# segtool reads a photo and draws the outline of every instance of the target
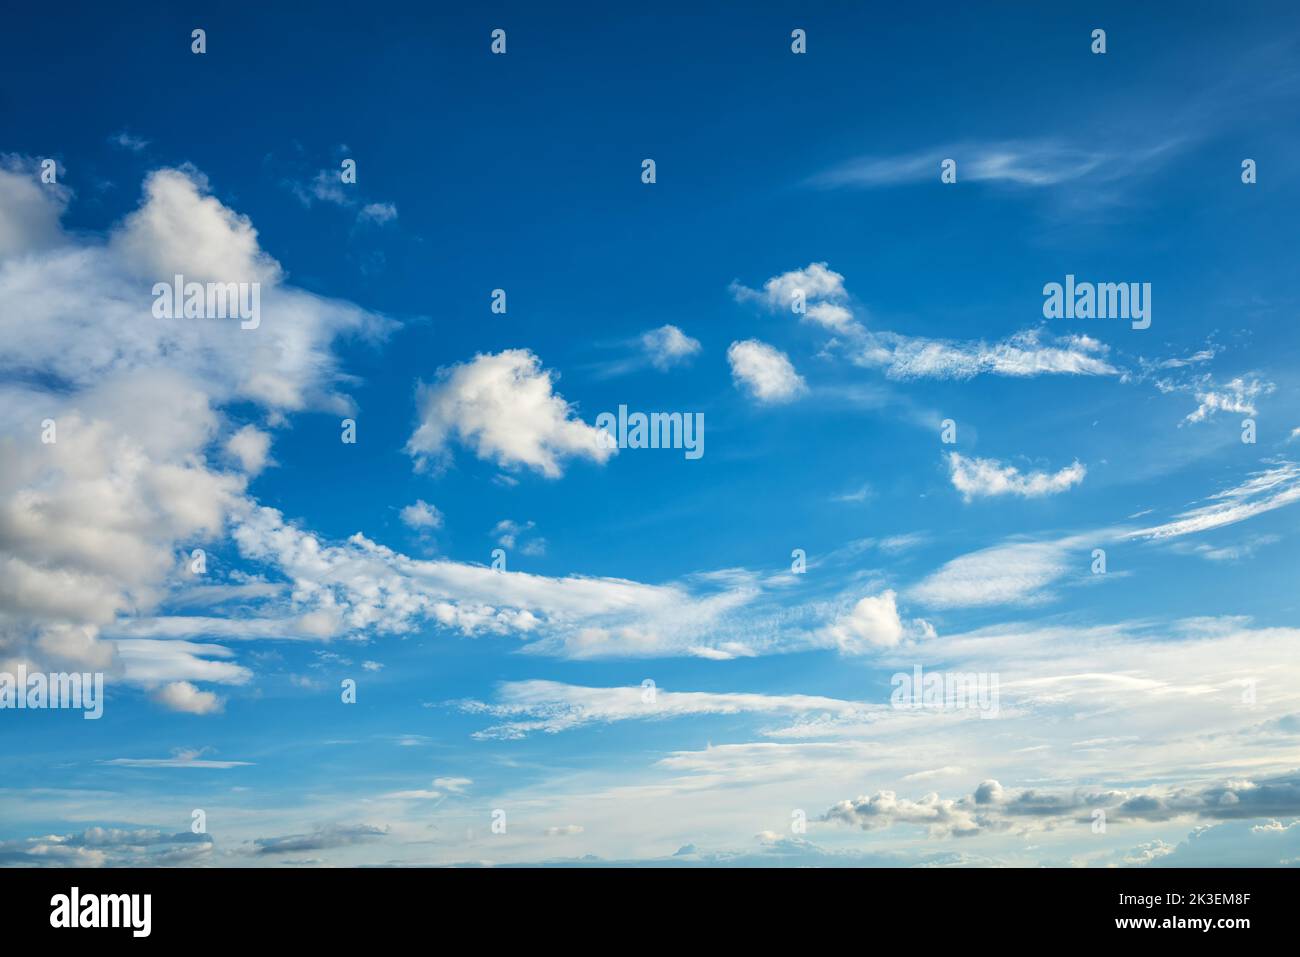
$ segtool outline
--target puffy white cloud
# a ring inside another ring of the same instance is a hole
[[[28,256],[63,242],[60,219],[71,197],[71,192],[60,184],[45,184],[40,181],[40,171],[35,164],[13,156],[0,156],[0,260]]]
[[[1054,473],[1038,471],[1023,473],[1017,468],[992,459],[968,458],[954,451],[947,455],[952,483],[967,502],[977,497],[992,497],[1006,495],[1034,498],[1060,493],[1082,482],[1086,474],[1086,467],[1076,461]]]
[[[576,456],[603,463],[616,451],[600,441],[601,431],[573,417],[573,409],[553,388],[553,373],[542,368],[540,359],[527,349],[513,349],[494,354],[479,354],[471,361],[440,370],[436,382],[420,387],[420,424],[405,447],[420,469],[443,464],[449,455],[448,445],[454,439],[472,448],[481,459],[495,461],[501,468],[531,468],[552,479],[562,475],[562,460]]]
[[[761,403],[772,404],[790,401],[807,391],[806,383],[796,371],[786,355],[772,346],[757,340],[734,341],[729,348],[727,355],[734,381]]]
[[[69,194],[39,185],[32,170],[8,161],[0,175],[0,363],[0,403],[5,409],[0,438],[0,660],[80,664],[153,687],[176,681],[241,682],[249,675],[216,646],[136,642],[114,647],[99,636],[124,618],[149,613],[169,591],[188,583],[182,556],[225,535],[231,515],[246,504],[246,478],[268,463],[269,435],[250,425],[230,434],[221,406],[252,401],[274,417],[299,409],[348,410],[331,344],[340,334],[381,335],[393,324],[379,316],[292,288],[275,260],[260,249],[252,223],[211,196],[205,178],[192,169],[154,171],[145,181],[141,206],[101,238],[58,228]],[[260,282],[263,322],[252,330],[230,320],[159,319],[153,315],[153,285],[180,273],[189,281]],[[226,472],[212,463],[225,456],[244,472]]]
[[[154,700],[173,711],[199,715],[205,715],[221,712],[224,703],[215,693],[200,690],[188,681],[177,681],[166,684],[154,693]]]
[[[252,425],[246,425],[230,436],[226,443],[225,449],[239,464],[242,469],[250,475],[255,475],[262,471],[268,463],[271,440],[271,435]]]
[[[665,371],[677,365],[684,363],[701,351],[701,345],[699,341],[687,335],[675,325],[668,324],[643,333],[641,337],[641,345],[648,359],[655,368]]]
[[[399,513],[400,520],[411,529],[432,529],[441,528],[443,524],[443,517],[441,512],[434,506],[419,498],[415,503],[405,506]]]
[[[854,319],[852,312],[844,303],[849,299],[844,284],[844,276],[830,269],[826,262],[814,262],[803,268],[790,271],[768,279],[761,290],[754,290],[736,282],[732,282],[731,291],[738,302],[756,301],[773,312],[789,311],[799,315],[802,321],[813,323],[839,333],[860,333],[863,329]],[[798,303],[802,308],[796,313],[795,308]]]
[[[893,590],[886,590],[879,595],[865,597],[859,600],[848,613],[838,617],[828,630],[829,637],[846,653],[859,654],[875,649],[895,647],[903,641],[907,633],[897,609],[896,594]]]

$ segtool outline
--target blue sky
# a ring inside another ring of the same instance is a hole
[[[1177,18],[1116,3],[910,13],[772,4],[715,12],[503,5],[466,13],[381,4],[299,12],[141,5],[129,18],[88,5],[70,22],[17,10],[0,44],[12,82],[0,103],[0,670],[104,672],[105,714],[0,710],[7,776],[0,794],[0,864],[398,864],[632,862],[651,864],[1275,865],[1300,860],[1300,630],[1294,580],[1300,441],[1292,222],[1297,208],[1296,15],[1286,4],[1194,5]],[[151,287],[179,273],[196,282],[259,282],[261,325],[153,316]],[[1066,279],[1150,285],[1151,327],[1119,319],[1044,319],[1043,287]],[[596,417],[619,409],[703,415],[705,451],[600,447]],[[916,668],[997,679],[997,714],[974,707],[894,709],[891,680]],[[492,29],[506,30],[506,55],[490,53]]]

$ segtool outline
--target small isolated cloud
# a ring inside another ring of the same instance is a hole
[[[727,355],[733,378],[738,388],[742,388],[761,403],[772,404],[789,402],[808,390],[805,381],[795,370],[788,357],[778,349],[757,340],[745,340],[731,343]]]
[[[583,833],[584,829],[581,825],[570,824],[568,825],[558,826],[546,828],[544,834],[549,837],[577,835]]]
[[[223,709],[223,701],[213,692],[199,690],[196,686],[186,681],[176,681],[168,684],[157,690],[153,695],[154,701],[173,711],[198,715],[218,713]]]
[[[992,459],[969,458],[955,452],[949,452],[948,459],[952,484],[968,503],[977,497],[992,497],[1006,495],[1035,498],[1061,493],[1082,482],[1086,474],[1086,467],[1076,461],[1070,465],[1054,473],[1038,471],[1023,473],[1017,468]]]
[[[699,341],[687,335],[675,325],[668,324],[643,333],[639,340],[649,362],[657,369],[664,372],[675,366],[685,363],[701,351],[701,345]]]
[[[498,545],[504,548],[513,550],[518,546],[523,555],[538,556],[545,554],[546,539],[538,537],[525,538],[535,527],[535,523],[531,521],[521,523],[507,519],[497,522],[491,533]]]
[[[849,298],[844,283],[844,276],[830,269],[826,262],[814,262],[803,268],[790,271],[768,279],[761,290],[751,289],[737,282],[732,282],[731,291],[737,302],[756,302],[773,312],[789,311],[800,315],[801,321],[810,322],[839,333],[862,332],[861,326],[854,320],[853,313],[845,304]]]
[[[443,515],[436,507],[420,499],[414,503],[406,506],[399,511],[399,518],[404,524],[413,529],[420,530],[440,529],[443,524]]]
[[[133,152],[141,152],[149,145],[150,141],[146,139],[133,135],[125,131],[121,131],[109,137],[109,143],[120,148]]]
[[[434,787],[455,793],[463,792],[466,789],[473,783],[472,779],[464,777],[440,777],[434,779],[433,783]]]
[[[417,470],[444,464],[449,456],[449,445],[454,439],[473,450],[477,456],[507,469],[530,468],[551,479],[563,475],[562,460],[577,457],[604,463],[616,450],[599,441],[604,433],[575,417],[573,408],[553,388],[553,373],[542,368],[540,358],[527,349],[513,349],[494,354],[478,354],[473,360],[440,370],[434,384],[422,384],[419,391],[420,425],[408,441],[406,450],[415,460]]]
[[[250,475],[255,475],[262,471],[268,463],[271,438],[269,434],[252,425],[246,425],[231,435],[226,444],[226,451],[231,458],[238,462],[241,468]]]
[[[398,212],[396,206],[391,203],[369,203],[364,206],[358,216],[358,220],[371,222],[382,225],[398,218]]]
[[[876,596],[870,596],[860,599],[847,614],[839,616],[828,630],[828,635],[843,653],[861,654],[882,649],[896,647],[911,635],[934,636],[930,623],[918,620],[909,628],[900,619],[894,590],[887,590]]]

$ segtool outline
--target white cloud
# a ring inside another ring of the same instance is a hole
[[[652,695],[644,687],[610,688],[584,687],[543,680],[503,682],[493,704],[474,701],[462,702],[463,710],[509,719],[504,723],[474,733],[477,738],[517,739],[536,732],[556,733],[590,724],[605,724],[629,720],[656,720],[706,714],[828,714],[840,717],[859,716],[879,706],[826,697],[805,695],[772,695],[749,693],[674,692],[656,688]]]
[[[1018,603],[1030,604],[1044,601],[1051,597],[1047,589],[1070,570],[1072,539],[1056,542],[1029,542],[1002,544],[954,558],[907,591],[911,599],[936,608],[971,607]]]
[[[968,458],[955,451],[947,455],[952,483],[967,502],[977,497],[992,497],[1006,495],[1034,498],[1061,493],[1082,482],[1086,474],[1086,467],[1076,461],[1054,473],[1038,471],[1023,473],[1017,468],[992,459]]]
[[[1147,166],[1179,145],[1176,140],[1161,142],[1135,150],[1110,152],[1084,148],[1050,139],[955,144],[908,154],[859,158],[843,164],[813,178],[810,184],[825,188],[848,187],[874,188],[909,182],[939,181],[941,161],[951,158],[957,161],[958,182],[999,182],[1021,187],[1047,187],[1083,179],[1110,181],[1127,178],[1133,171]]]
[[[252,425],[246,425],[230,436],[226,444],[226,450],[240,465],[243,470],[250,475],[256,475],[264,469],[269,460],[269,452],[272,436]]]
[[[279,264],[260,248],[252,223],[210,195],[206,180],[194,169],[161,169],[146,177],[141,205],[103,237],[62,231],[57,225],[69,195],[60,188],[38,186],[28,166],[7,161],[0,174],[0,404],[7,410],[0,432],[0,660],[52,661],[103,668],[149,687],[179,681],[242,682],[249,672],[226,660],[225,648],[140,640],[118,646],[100,641],[100,632],[125,616],[148,614],[169,591],[188,582],[181,555],[224,536],[232,513],[245,506],[247,476],[267,464],[268,436],[249,425],[232,434],[220,407],[241,401],[261,405],[270,417],[298,409],[350,410],[330,345],[340,334],[382,335],[392,323],[345,303],[328,300],[285,285]],[[237,322],[157,319],[152,313],[154,282],[170,282],[177,272],[192,281],[261,282],[263,321],[257,329],[242,330]],[[224,455],[248,473],[223,471],[211,463]],[[53,420],[54,441],[42,442],[46,419]]]
[[[394,220],[399,216],[396,206],[391,203],[369,203],[364,206],[358,216],[360,220],[383,224]]]
[[[664,371],[687,361],[701,351],[701,345],[699,341],[683,333],[681,329],[674,325],[669,324],[641,334],[641,345],[648,359],[655,368]]]
[[[1258,376],[1237,377],[1221,386],[1216,385],[1208,375],[1197,380],[1192,389],[1199,406],[1185,418],[1189,422],[1201,422],[1220,411],[1251,416],[1257,415],[1256,401],[1260,396],[1272,393],[1275,389],[1275,384],[1261,380]]]
[[[853,353],[853,361],[862,366],[883,368],[889,378],[904,380],[924,378],[964,380],[983,374],[1022,378],[1048,374],[1087,375],[1116,375],[1120,371],[1105,358],[1109,347],[1085,335],[1045,339],[1040,329],[1030,329],[993,344],[980,341],[957,341],[906,336],[888,332],[869,333]]]
[[[584,832],[584,827],[580,825],[571,824],[567,825],[549,827],[545,829],[544,834],[549,837],[564,836],[570,836],[580,834]]]
[[[39,168],[32,162],[11,155],[0,155],[0,261],[28,256],[60,244],[63,239],[59,221],[72,195],[62,184],[41,184]]]
[[[854,320],[851,310],[844,304],[848,298],[844,283],[844,276],[830,269],[826,262],[814,262],[801,269],[792,270],[766,280],[762,290],[753,290],[737,282],[732,283],[731,290],[737,302],[758,302],[772,312],[794,312],[797,300],[802,304],[801,321],[810,322],[839,333],[862,332],[861,326]]]
[[[404,524],[413,529],[434,529],[441,528],[444,520],[441,512],[434,506],[420,499],[414,503],[403,507],[399,513],[399,518]]]
[[[599,441],[602,432],[574,417],[573,409],[553,388],[553,373],[542,369],[540,359],[527,349],[513,349],[494,354],[479,354],[471,361],[440,370],[436,381],[419,389],[420,424],[405,447],[420,469],[443,464],[449,456],[448,444],[454,439],[472,448],[481,459],[495,461],[501,468],[530,468],[551,479],[562,476],[562,460],[580,456],[603,464],[616,450]]]
[[[223,709],[223,701],[214,693],[200,690],[186,680],[169,683],[156,691],[153,696],[155,701],[174,711],[198,715],[218,713]]]
[[[768,404],[787,402],[807,391],[806,383],[796,371],[786,355],[773,347],[757,340],[745,340],[731,343],[727,355],[734,381],[760,402]]]
[[[1126,537],[1134,538],[1165,539],[1198,532],[1233,524],[1293,503],[1300,500],[1300,465],[1280,460],[1264,470],[1254,473],[1243,484],[1213,494],[1206,504],[1179,514],[1173,521],[1128,533]]]
[[[875,649],[895,647],[903,641],[906,633],[897,609],[896,594],[893,590],[887,590],[877,596],[870,596],[860,599],[848,613],[839,617],[828,630],[828,634],[844,653],[861,654]]]
[[[150,141],[140,137],[131,134],[125,131],[121,131],[109,137],[109,142],[113,145],[137,153],[141,152],[149,145]]]

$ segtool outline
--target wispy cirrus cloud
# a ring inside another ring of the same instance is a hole
[[[989,182],[1024,188],[1044,188],[1077,181],[1111,182],[1131,177],[1134,172],[1149,167],[1155,160],[1172,155],[1182,144],[1181,139],[1171,139],[1132,151],[1083,148],[1052,138],[957,143],[909,153],[861,157],[841,164],[809,178],[806,184],[819,188],[876,188],[926,181],[939,182],[940,165],[946,158],[957,161],[958,182]]]
[[[776,714],[793,715],[820,713],[842,717],[870,712],[880,706],[814,695],[777,695],[750,693],[675,692],[652,687],[586,687],[542,680],[507,682],[499,686],[494,703],[468,701],[459,703],[463,711],[508,719],[502,723],[474,733],[477,738],[515,739],[539,732],[555,733],[593,724],[604,724],[632,720],[661,720],[688,716],[742,714]]]

